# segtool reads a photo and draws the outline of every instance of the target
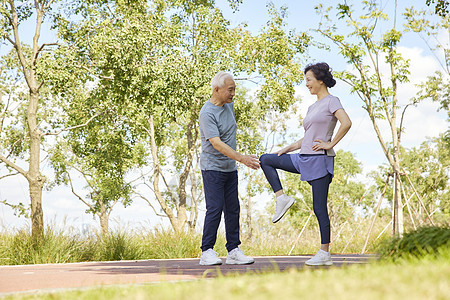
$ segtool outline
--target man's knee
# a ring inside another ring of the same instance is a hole
[[[206,206],[207,213],[208,212],[213,214],[220,213],[221,213],[223,209],[223,203],[219,203],[219,202],[217,203],[208,203]]]

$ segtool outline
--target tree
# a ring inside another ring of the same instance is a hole
[[[407,175],[402,177],[402,193],[405,199],[404,205],[408,213],[407,223],[410,227],[415,228],[421,226],[426,223],[429,216],[425,211],[429,211],[431,215],[445,223],[449,213],[449,193],[448,189],[449,175],[449,147],[443,135],[439,137],[430,139],[424,142],[418,147],[414,147],[410,149],[401,149],[402,155],[402,165]],[[389,170],[389,166],[380,166],[379,171],[372,174],[371,175],[380,187],[384,185],[385,180],[384,176]],[[386,198],[392,202],[392,190],[388,189],[386,193]]]
[[[278,12],[273,5],[268,6],[273,16],[260,35],[254,36],[242,27],[231,28],[220,12],[214,5],[214,1],[185,0],[181,1],[167,1],[137,2],[132,5],[126,5],[118,1],[106,4],[101,1],[95,2],[91,5],[84,4],[83,9],[86,18],[80,22],[61,21],[60,28],[68,45],[88,58],[85,63],[98,78],[98,90],[108,91],[109,96],[118,108],[118,113],[128,121],[129,129],[139,134],[141,142],[150,146],[151,177],[143,182],[153,194],[164,215],[168,217],[175,231],[185,230],[186,225],[192,229],[196,224],[197,208],[201,193],[198,177],[198,169],[194,169],[199,154],[198,114],[201,107],[210,95],[210,80],[218,70],[227,70],[235,74],[238,82],[249,81],[258,81],[260,85],[256,97],[237,95],[235,104],[238,127],[243,128],[241,124],[255,125],[252,119],[262,121],[267,111],[275,109],[284,110],[293,102],[293,86],[299,82],[300,64],[298,54],[304,52],[310,38],[305,34],[287,33],[284,28],[285,8]],[[241,147],[238,151],[254,150],[262,140],[255,130],[246,128],[238,133]],[[145,198],[159,215],[151,197],[141,193],[140,197]],[[89,43],[83,43],[79,36],[90,36]]]
[[[186,223],[185,188],[180,188],[181,199],[178,203],[169,200],[178,193],[170,190],[166,193],[160,190],[159,183],[161,176],[161,162],[165,164],[166,157],[165,153],[158,154],[158,148],[163,140],[173,138],[175,155],[167,159],[175,159],[170,164],[179,170],[176,150],[181,148],[175,144],[187,138],[184,132],[188,131],[188,139],[194,138],[189,124],[184,123],[187,117],[176,111],[188,105],[183,100],[182,95],[185,91],[182,82],[184,75],[182,71],[184,58],[180,53],[182,49],[176,49],[177,43],[178,25],[170,23],[165,15],[168,8],[164,1],[156,1],[148,8],[143,0],[130,6],[119,1],[115,3],[94,2],[82,5],[80,9],[86,17],[80,22],[70,22],[60,18],[59,29],[68,45],[78,53],[80,64],[98,78],[97,93],[108,97],[112,106],[116,107],[119,118],[127,118],[128,133],[137,132],[142,142],[150,146],[151,161],[154,167],[154,193],[164,211],[169,218],[173,227],[177,230]],[[189,170],[183,173],[181,184],[185,184]],[[167,178],[162,177],[166,187],[170,188]],[[102,97],[97,97],[97,105],[102,102]],[[83,40],[82,36],[89,36],[89,42]],[[177,211],[178,215],[173,213],[172,209]],[[182,136],[181,129],[185,129]],[[188,161],[192,161],[192,154]]]
[[[87,211],[98,217],[103,238],[109,234],[109,216],[115,205],[120,202],[125,206],[130,205],[132,198],[132,183],[126,177],[130,171],[144,163],[143,159],[145,151],[141,144],[137,143],[135,137],[129,135],[125,123],[114,114],[109,113],[101,116],[87,126],[71,131],[68,135],[61,137],[57,144],[50,150],[51,164],[56,171],[56,184],[64,184],[69,185],[74,195],[88,207]],[[77,178],[82,178],[86,184],[84,188],[88,195],[81,194],[75,182]]]
[[[426,209],[433,215],[438,214],[442,215],[441,219],[445,220],[449,213],[450,200],[448,187],[450,172],[450,149],[442,134],[440,137],[431,139],[422,143],[419,147],[406,150],[402,158],[402,163],[408,176],[407,178],[401,178],[405,187],[405,192],[409,195],[419,194],[421,199]],[[428,218],[416,196],[411,199],[411,213],[417,220],[419,224]],[[410,179],[414,185],[408,184]]]
[[[435,6],[435,13],[442,17],[448,16],[449,12],[449,2],[445,0],[426,0],[426,5],[429,6],[432,4],[436,5]]]
[[[0,5],[1,21],[0,34],[2,39],[7,41],[13,48],[14,53],[7,56],[9,71],[14,73],[12,80],[3,85],[2,95],[8,94],[8,99],[4,105],[2,100],[2,117],[1,130],[3,145],[0,155],[0,160],[14,174],[20,174],[28,181],[31,206],[32,235],[37,239],[43,232],[42,190],[47,178],[41,172],[41,158],[40,154],[43,138],[48,134],[40,128],[40,124],[43,120],[43,115],[39,113],[39,107],[43,101],[41,93],[44,83],[37,73],[42,52],[53,44],[39,43],[43,18],[49,14],[50,7],[56,2],[52,0],[43,0],[31,2],[23,1],[3,0]],[[34,37],[30,47],[25,45],[21,39],[22,33],[19,29],[21,23],[32,17],[36,17]],[[13,102],[21,104],[15,120],[13,113],[10,109]],[[14,118],[8,127],[4,120],[9,117]],[[10,76],[2,72],[2,80],[9,79],[4,76]],[[23,89],[28,89],[28,94],[23,93]],[[27,168],[22,167],[21,164],[26,164]]]
[[[440,109],[448,111],[448,120],[450,120],[450,43],[441,41],[439,37],[441,32],[447,32],[450,37],[450,16],[438,13],[438,7],[442,8],[441,12],[448,7],[448,2],[437,1],[436,12],[442,17],[437,22],[433,22],[426,17],[430,15],[425,11],[418,11],[413,8],[408,8],[404,14],[407,20],[406,27],[407,29],[418,34],[430,50],[433,55],[439,63],[441,70],[436,71],[434,76],[428,76],[428,80],[418,85],[420,91],[413,101],[418,103],[426,99],[429,99],[440,104]],[[450,131],[447,131],[446,138],[450,139]],[[431,2],[427,0],[427,6]]]
[[[338,48],[340,53],[355,70],[351,72],[338,72],[338,77],[351,86],[351,91],[356,94],[364,104],[363,108],[367,111],[380,144],[392,170],[394,178],[394,212],[393,233],[400,236],[403,231],[403,219],[400,182],[402,173],[401,158],[401,119],[398,112],[399,108],[398,89],[401,84],[408,82],[409,68],[409,61],[402,56],[398,49],[399,43],[403,36],[403,32],[397,29],[396,23],[397,15],[393,14],[394,19],[390,29],[386,30],[380,37],[376,35],[376,27],[389,19],[387,14],[373,1],[363,1],[363,12],[358,17],[350,4],[337,4],[337,17],[346,22],[350,32],[347,36],[343,35],[341,30],[337,30],[337,25],[330,25],[329,13],[332,8],[324,9],[322,5],[317,6],[317,10],[325,19],[327,23],[320,23],[317,30],[324,36],[332,41]],[[389,136],[383,134],[381,127],[383,123],[388,126],[390,132]]]

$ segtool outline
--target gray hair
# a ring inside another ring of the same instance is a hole
[[[217,73],[211,81],[211,85],[213,92],[216,86],[217,87],[223,87],[225,84],[225,80],[228,78],[230,78],[234,80],[233,76],[229,73],[221,71]]]

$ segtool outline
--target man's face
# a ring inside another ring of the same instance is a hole
[[[234,95],[235,97],[235,84],[234,80],[230,78],[226,78],[224,86],[218,88],[217,93],[218,98],[224,103],[231,103],[233,100]]]

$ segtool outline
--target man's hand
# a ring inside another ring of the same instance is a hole
[[[239,161],[248,167],[253,169],[256,170],[260,168],[260,162],[257,156],[253,155],[242,155],[241,159]]]
[[[221,140],[219,137],[213,137],[215,138],[210,138],[209,140],[215,149],[220,152],[226,156],[239,162],[242,163],[248,167],[254,169],[254,170],[259,169],[260,165],[260,162],[257,156],[253,155],[244,155],[237,152],[223,142]]]

